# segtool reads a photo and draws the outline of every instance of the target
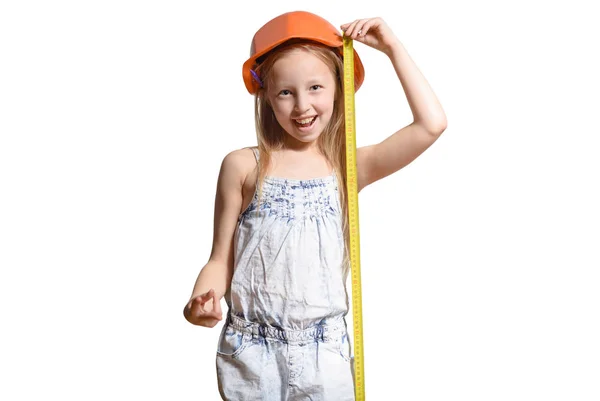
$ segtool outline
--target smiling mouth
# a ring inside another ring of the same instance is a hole
[[[315,121],[317,117],[318,116],[315,116],[311,118],[301,119],[300,120],[296,119],[294,120],[295,124],[299,126],[300,127],[308,127],[312,125]]]

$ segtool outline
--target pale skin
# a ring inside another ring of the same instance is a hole
[[[413,122],[397,131],[378,144],[357,148],[357,178],[359,191],[371,184],[398,171],[413,161],[435,142],[446,129],[447,123],[444,111],[432,89],[401,43],[382,18],[367,18],[340,25],[346,36],[384,53],[390,60],[406,96],[413,116]],[[184,308],[184,316],[192,324],[207,327],[215,327],[223,318],[220,302],[229,287],[233,271],[233,239],[239,215],[250,203],[254,193],[257,176],[256,161],[251,149],[240,149],[229,153],[223,160],[218,180],[215,201],[213,243],[208,263],[202,268],[197,279],[190,299]],[[318,115],[319,123],[327,123],[327,96],[331,97],[330,84],[322,73],[324,68],[308,58],[303,71],[309,70],[313,72],[303,80],[302,74],[293,74],[292,67],[298,65],[298,60],[288,60],[289,66],[282,65],[282,77],[290,91],[270,93],[269,98],[278,118],[289,114],[285,123],[292,127],[284,149],[273,154],[273,164],[269,171],[269,175],[303,179],[326,176],[331,173],[330,167],[314,146],[316,137],[313,133],[294,132],[291,121],[296,118]],[[291,72],[286,77],[283,71]]]

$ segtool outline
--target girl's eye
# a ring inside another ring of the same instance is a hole
[[[312,90],[317,90],[321,88],[321,85],[314,85],[312,86],[311,87]]]
[[[291,92],[288,90],[283,90],[278,94],[283,95],[289,95]]]

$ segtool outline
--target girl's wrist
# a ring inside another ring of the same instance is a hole
[[[401,42],[398,40],[396,40],[390,44],[387,49],[387,50],[383,52],[390,58],[393,58],[395,54],[398,54],[401,50],[403,46]]]

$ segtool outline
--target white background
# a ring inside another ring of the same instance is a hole
[[[380,16],[391,26],[438,95],[448,117],[449,127],[434,145],[406,169],[364,190],[360,197],[361,242],[366,393],[369,400],[578,400],[600,400],[600,304],[598,112],[600,91],[597,18],[588,2],[505,1],[501,2],[457,1],[249,1],[245,2],[155,1],[13,1],[0,5],[0,307],[2,330],[0,345],[0,400],[219,400],[214,363],[218,330],[189,325],[181,314],[199,270],[207,260],[211,248],[214,193],[220,161],[231,150],[255,144],[252,99],[243,86],[240,67],[248,55],[251,37],[263,23],[283,12],[301,9],[318,13],[337,26],[358,18]],[[413,120],[410,110],[387,57],[355,42],[366,69],[366,79],[356,98],[358,145],[376,143]]]

